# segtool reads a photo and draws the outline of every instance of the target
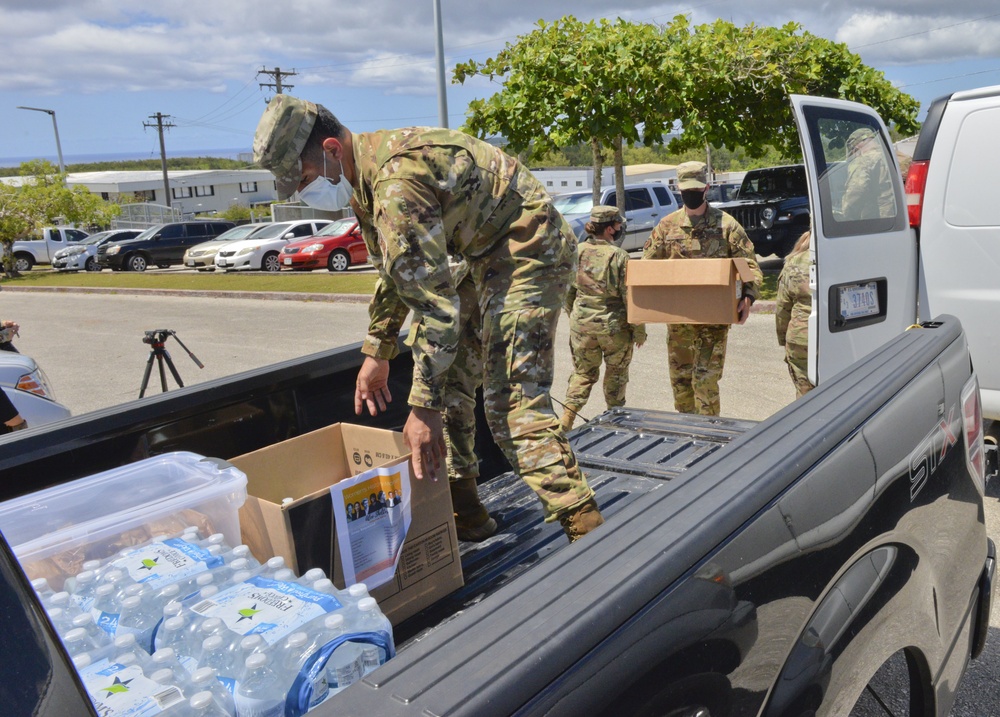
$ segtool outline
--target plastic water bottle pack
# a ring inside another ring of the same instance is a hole
[[[32,583],[72,659],[99,713],[110,717],[127,716],[297,717],[327,700],[395,655],[391,625],[361,583],[339,591],[320,569],[312,569],[298,579],[279,556],[258,564],[246,546],[227,547],[221,534],[203,537],[192,527],[175,536],[158,536],[144,545],[126,548],[107,561],[91,561],[57,593],[42,579]]]

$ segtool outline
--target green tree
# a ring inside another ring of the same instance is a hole
[[[56,167],[47,161],[36,160],[20,165],[20,184],[0,183],[0,243],[3,247],[3,266],[7,276],[14,276],[12,249],[13,241],[27,236],[50,224],[65,223],[90,227],[107,227],[112,219],[120,213],[120,206],[102,199],[81,186],[71,187],[66,185],[65,174],[59,173]]]

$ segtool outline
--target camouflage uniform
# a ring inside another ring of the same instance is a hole
[[[776,328],[779,345],[785,346],[785,361],[799,398],[815,387],[808,379],[807,365],[808,355],[808,320],[812,303],[809,280],[810,253],[806,250],[788,255],[778,280],[778,290],[776,302]]]
[[[467,259],[481,325],[485,361],[483,380],[487,418],[495,439],[516,471],[536,491],[549,521],[590,501],[593,497],[553,412],[549,396],[553,371],[553,344],[558,312],[576,266],[576,244],[571,230],[539,183],[515,160],[493,146],[452,130],[408,128],[354,135],[354,162],[358,177],[354,198],[361,231],[382,280],[372,302],[373,325],[377,317],[394,317],[411,307],[420,319],[413,326],[414,377],[409,404],[440,411],[448,408],[449,369],[460,353],[462,304],[448,265],[449,254]],[[362,350],[369,355],[389,359],[396,349],[383,337],[371,332]]]
[[[866,149],[851,158],[848,164],[846,182],[841,204],[841,211],[843,219],[851,221],[882,218],[890,218],[896,215],[895,199],[887,160],[875,141],[876,137],[875,132],[865,127],[852,133],[847,142],[849,150],[863,142],[869,142]]]
[[[723,372],[729,325],[695,324],[669,324],[667,340],[669,369],[676,411],[719,416],[720,404],[718,384]],[[747,259],[755,280],[744,285],[743,294],[755,301],[757,288],[763,278],[750,241],[740,224],[732,217],[721,210],[708,206],[704,215],[695,218],[694,224],[683,207],[660,220],[644,246],[643,259],[723,258],[734,257]],[[678,169],[678,179],[681,175],[682,164]]]
[[[626,306],[626,270],[629,257],[627,252],[603,239],[591,235],[579,248],[579,266],[576,278],[567,293],[565,308],[570,317],[570,340],[574,369],[570,377],[566,396],[563,429],[571,428],[573,419],[586,404],[593,386],[599,377],[602,358],[606,365],[603,387],[608,408],[624,405],[629,366],[632,359],[634,342],[643,343],[646,337],[645,326],[628,324]]]

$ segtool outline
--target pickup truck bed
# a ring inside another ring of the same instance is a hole
[[[848,714],[869,680],[895,657],[907,666],[912,714],[947,714],[968,658],[979,653],[985,640],[995,555],[983,525],[983,473],[970,467],[983,457],[970,420],[975,385],[964,334],[957,320],[949,318],[903,334],[761,424],[616,409],[570,433],[608,523],[570,546],[556,524],[544,524],[536,501],[484,443],[482,454],[485,501],[499,516],[502,532],[483,544],[462,546],[466,587],[397,627],[398,656],[310,714],[421,715],[760,715]],[[0,440],[0,497],[11,497],[159,453],[179,449],[230,457],[338,421],[353,420],[386,428],[401,427],[407,409],[401,400],[377,419],[353,417],[353,380],[361,358],[356,345],[156,396]],[[66,714],[76,692],[66,683],[75,679],[23,576],[0,540],[1,595],[8,596],[0,620],[7,647],[0,650],[0,683],[20,689],[4,705],[32,704],[36,715]],[[408,395],[408,353],[394,360],[391,390],[396,397]]]

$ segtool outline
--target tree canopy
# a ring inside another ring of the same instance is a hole
[[[866,103],[905,134],[916,131],[917,100],[894,87],[881,72],[866,65],[844,45],[806,32],[795,22],[780,27],[738,26],[724,20],[693,27],[682,14],[663,26],[621,20],[581,22],[571,15],[550,23],[539,21],[535,30],[509,44],[495,57],[480,63],[472,60],[456,65],[453,80],[459,83],[478,75],[503,84],[497,93],[469,104],[465,129],[478,136],[503,135],[513,150],[537,159],[559,147],[586,142],[608,148],[618,136],[628,143],[660,144],[669,131],[681,128],[670,144],[674,151],[707,146],[742,147],[752,156],[761,156],[773,145],[782,155],[799,156],[799,142],[788,97],[793,93],[846,99]]]

